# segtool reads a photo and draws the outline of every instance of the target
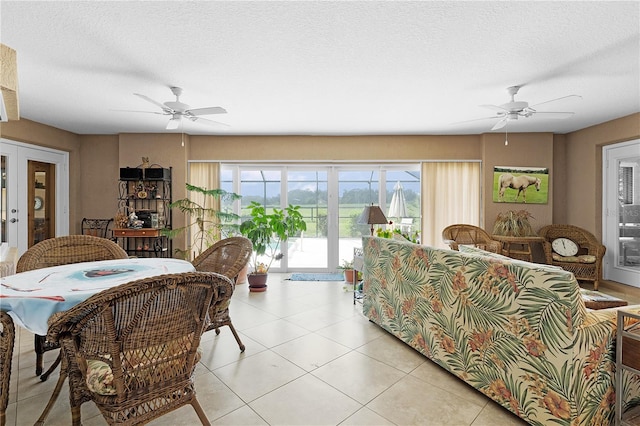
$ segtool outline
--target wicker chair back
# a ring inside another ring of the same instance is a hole
[[[445,243],[449,245],[452,250],[459,250],[459,245],[471,245],[493,253],[501,253],[502,249],[502,243],[499,241],[493,240],[487,232],[481,228],[473,225],[465,224],[453,224],[445,228],[442,233],[442,237]]]
[[[0,426],[6,425],[6,409],[8,405],[9,395],[9,389],[12,364],[12,358],[15,339],[15,328],[11,317],[5,311],[0,311],[0,323],[2,327],[0,331]]]
[[[60,341],[69,379],[73,425],[80,424],[80,405],[87,400],[94,401],[108,424],[142,424],[186,404],[191,404],[203,424],[210,424],[196,398],[194,386],[194,371],[200,356],[198,352],[201,336],[207,326],[209,306],[217,300],[217,292],[222,282],[230,282],[226,276],[212,273],[191,272],[164,275],[138,280],[98,293],[71,309],[54,315],[49,322],[49,339]],[[103,370],[96,377],[111,377],[105,370],[110,370],[113,380],[93,382],[88,377],[97,364]]]
[[[17,273],[49,267],[75,263],[94,261],[118,259],[124,259],[128,257],[127,253],[116,243],[105,238],[86,235],[73,235],[53,238],[44,240],[30,247],[19,259],[16,266]],[[34,342],[36,357],[36,375],[40,376],[42,381],[46,381],[51,373],[56,368],[60,361],[59,356],[49,369],[43,375],[43,354],[48,351],[59,348],[58,343],[47,341],[44,336],[34,335]]]
[[[250,240],[244,237],[230,237],[217,242],[201,254],[192,262],[197,271],[218,273],[227,276],[233,284],[229,285],[223,282],[224,288],[219,288],[219,298],[217,302],[210,307],[210,314],[212,321],[206,331],[215,329],[217,335],[221,326],[228,326],[232,332],[242,353],[246,348],[242,342],[233,325],[229,313],[229,309],[230,299],[233,293],[236,279],[241,270],[247,265],[252,252],[252,244]]]

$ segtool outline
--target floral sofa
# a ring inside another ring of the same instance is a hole
[[[466,252],[438,249],[390,239],[363,237],[364,263],[364,313],[370,320],[503,406],[533,425],[602,425],[615,424],[615,369],[616,309],[590,311],[585,308],[574,275],[556,267],[522,262],[473,248],[460,248]],[[623,381],[625,410],[640,404],[640,378],[626,373]],[[640,312],[640,306],[625,308]]]

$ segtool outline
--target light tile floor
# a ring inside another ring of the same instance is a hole
[[[203,357],[196,371],[196,387],[199,400],[211,422],[218,425],[466,425],[481,426],[524,425],[524,422],[367,320],[363,315],[361,304],[353,304],[352,293],[345,290],[343,282],[295,282],[286,280],[288,274],[271,273],[269,277],[268,290],[263,293],[250,293],[246,284],[238,285],[232,300],[231,313],[234,324],[246,346],[246,351],[241,354],[230,331],[224,326],[219,336],[210,331],[203,336]],[[43,384],[34,374],[33,335],[19,328],[13,362],[7,425],[33,425],[45,406],[58,377],[56,372]],[[184,425],[199,424],[196,414],[189,405],[150,423],[154,425]],[[70,417],[67,384],[47,420],[46,425],[70,425]],[[83,425],[88,426],[106,424],[94,404],[87,403],[82,406]],[[55,358],[55,350],[45,355],[45,367]]]

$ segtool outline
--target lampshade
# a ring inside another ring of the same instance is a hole
[[[363,211],[358,220],[358,223],[365,224],[370,224],[371,226],[370,230],[372,236],[374,229],[373,224],[387,224],[388,222],[386,217],[383,212],[379,206],[370,205],[365,207]]]

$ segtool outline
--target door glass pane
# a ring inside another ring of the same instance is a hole
[[[326,268],[328,261],[328,231],[327,227],[328,201],[328,175],[327,171],[316,170],[300,171],[287,170],[288,204],[299,206],[307,226],[307,230],[301,235],[288,240],[288,268]]]
[[[254,201],[264,205],[268,215],[275,208],[281,209],[281,170],[257,170],[240,170],[240,176],[241,212],[241,220],[245,220],[250,218],[249,211],[249,204]],[[271,266],[271,270],[277,270],[281,268],[281,261],[265,255],[258,258],[258,262],[264,263]],[[273,246],[267,249],[267,253],[278,254],[282,248]]]
[[[619,254],[616,260],[618,266],[634,270],[640,271],[640,190],[640,157],[621,158],[618,162],[618,215],[619,219],[618,234],[618,244]]]
[[[389,220],[393,223],[392,228],[399,231],[415,240],[419,240],[420,224],[420,208],[421,204],[420,195],[420,171],[393,170],[386,171],[386,209],[383,209]]]
[[[29,184],[28,199],[33,200],[31,205],[28,206],[29,228],[29,247],[48,238],[52,238],[55,234],[55,220],[53,216],[54,211],[53,206],[55,206],[53,198],[55,194],[53,187],[55,168],[53,164],[34,161],[28,161],[29,177]]]
[[[373,204],[378,205],[379,195],[379,172],[375,170],[357,170],[349,171],[345,170],[338,173],[338,226],[339,248],[339,262],[341,263],[345,260],[349,261],[353,260],[353,247],[361,247],[362,243],[361,236],[370,234],[370,227],[366,224],[359,224],[358,219],[362,213],[365,206]]]

